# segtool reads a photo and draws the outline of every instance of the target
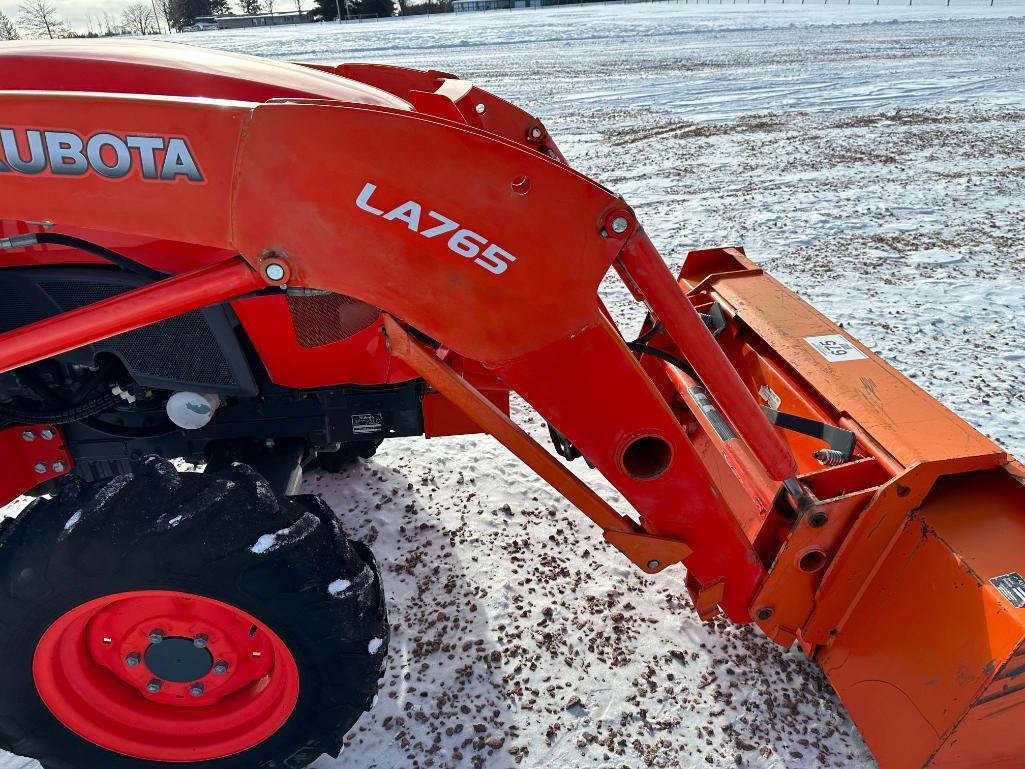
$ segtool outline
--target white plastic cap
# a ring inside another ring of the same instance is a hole
[[[175,425],[187,430],[199,429],[208,425],[221,403],[219,396],[212,394],[204,394],[192,392],[177,392],[168,400],[166,408],[168,416]]]

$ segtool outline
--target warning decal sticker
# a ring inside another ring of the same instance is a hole
[[[352,430],[354,434],[367,434],[378,433],[382,431],[383,422],[381,413],[374,414],[356,414],[352,416]]]
[[[1016,608],[1021,608],[1025,607],[1025,579],[1017,571],[996,577],[990,579],[991,584]]]
[[[842,335],[828,335],[826,336],[808,337],[804,339],[825,358],[832,362],[839,362],[866,359],[869,357]]]

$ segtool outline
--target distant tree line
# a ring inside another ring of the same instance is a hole
[[[312,0],[312,8],[303,9],[303,3],[310,4],[311,0],[234,0],[234,6],[230,0],[132,0],[123,7],[120,14],[106,12],[86,15],[84,31],[73,29],[60,15],[52,0],[22,0],[15,21],[0,11],[0,41],[27,38],[62,38],[160,34],[174,30],[179,32],[194,24],[197,18],[238,13],[251,15],[291,10],[293,3],[298,12],[308,12],[312,20],[335,21],[340,10],[343,18],[389,17],[396,15],[413,15],[452,12],[452,0]]]
[[[314,0],[312,13],[314,20],[331,21],[337,20],[339,9],[343,18],[354,18],[371,16],[384,17],[389,17],[396,14],[396,8],[394,0],[337,0]]]

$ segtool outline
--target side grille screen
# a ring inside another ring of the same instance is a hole
[[[114,337],[97,344],[101,348],[115,351],[134,371],[159,379],[202,382],[227,387],[238,386],[238,382],[222,353],[201,312],[193,312]],[[71,310],[115,296],[129,290],[128,286],[94,282],[74,282],[54,281],[40,283],[41,288],[64,310]]]
[[[339,294],[329,293],[320,295],[302,296],[288,296],[287,300],[299,344],[305,348],[315,348],[331,344],[348,338],[366,329],[376,322],[380,313],[378,309],[354,298]]]

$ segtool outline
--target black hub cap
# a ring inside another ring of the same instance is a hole
[[[171,637],[158,644],[151,644],[145,653],[145,662],[150,671],[159,679],[173,683],[188,683],[200,680],[210,673],[213,665],[213,657],[207,649],[196,647],[192,639],[177,637]]]

